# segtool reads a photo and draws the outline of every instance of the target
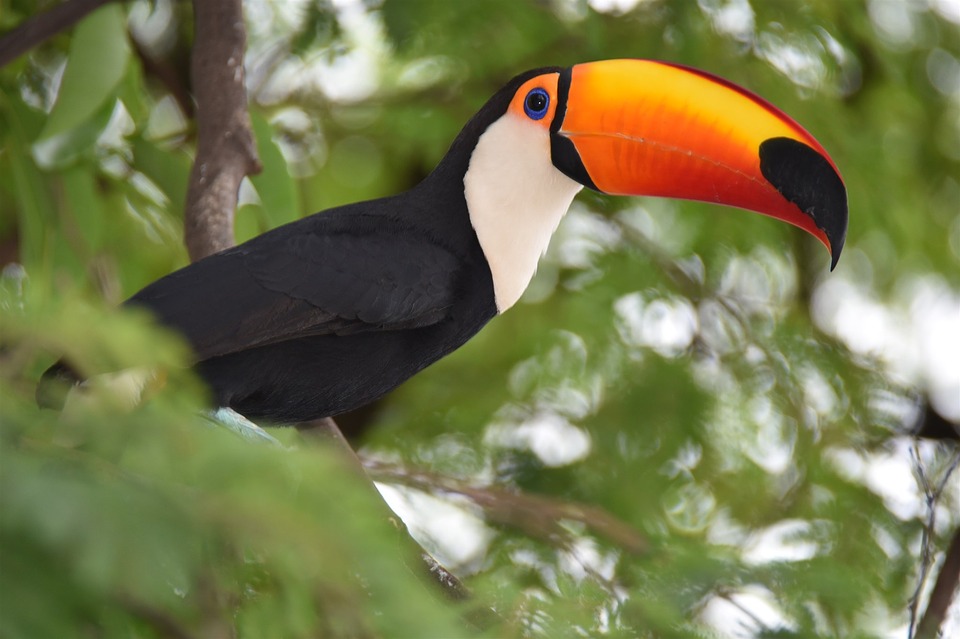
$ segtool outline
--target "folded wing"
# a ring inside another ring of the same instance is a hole
[[[431,325],[443,319],[453,299],[459,261],[448,249],[397,221],[373,215],[366,219],[336,210],[276,229],[240,246],[197,262],[153,283],[128,300],[129,305],[147,307],[161,322],[183,334],[191,344],[199,361],[259,346],[307,336],[409,328]]]

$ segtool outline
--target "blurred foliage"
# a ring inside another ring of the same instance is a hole
[[[186,93],[192,24],[188,3],[157,0],[111,5],[0,70],[0,256],[3,262],[0,364],[0,636],[228,636],[253,637],[658,636],[872,637],[905,630],[927,528],[934,558],[959,520],[957,478],[947,483],[933,523],[923,501],[954,461],[955,449],[893,437],[914,418],[918,399],[954,384],[868,340],[877,312],[898,330],[930,290],[949,302],[960,297],[960,20],[951,2],[835,1],[400,0],[341,2],[248,1],[250,106],[264,171],[243,188],[236,232],[240,240],[319,209],[407,189],[431,169],[467,118],[510,76],[528,68],[615,57],[657,57],[706,69],[752,89],[790,113],[824,143],[843,172],[850,196],[850,236],[837,272],[828,274],[828,256],[811,238],[769,219],[699,204],[582,196],[557,235],[523,303],[364,415],[364,455],[394,465],[395,504],[427,547],[464,577],[475,596],[452,604],[423,582],[369,489],[334,454],[292,432],[278,433],[290,450],[257,447],[205,425],[202,389],[183,367],[185,349],[142,317],[117,312],[116,303],[187,261],[180,239],[182,210],[195,135]],[[164,372],[141,405],[126,408],[102,388],[61,416],[35,409],[32,387],[43,368],[64,352],[87,373],[148,366]],[[599,508],[648,540],[642,552],[569,517],[554,527],[531,525],[558,510],[493,509],[476,497],[492,486],[510,493]],[[7,30],[53,2],[0,0],[0,30]],[[447,524],[427,493],[456,508],[459,525]],[[837,319],[846,307],[859,314],[852,330]]]

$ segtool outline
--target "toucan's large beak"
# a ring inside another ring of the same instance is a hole
[[[845,239],[847,224],[846,190],[836,167],[821,145],[799,125],[768,102],[724,80],[690,68],[646,60],[612,60],[575,65],[560,77],[558,113],[552,125],[554,162],[564,172],[588,186],[610,194],[663,196],[719,203],[751,210],[794,224],[820,239],[832,253],[832,267],[836,265]]]

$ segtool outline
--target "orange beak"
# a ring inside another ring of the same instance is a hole
[[[836,265],[845,239],[847,224],[846,190],[836,167],[821,145],[797,123],[758,96],[721,79],[693,69],[660,62],[628,59],[578,64],[560,74],[557,114],[551,126],[554,164],[567,175],[592,188],[609,194],[658,196],[705,201],[751,210],[794,224],[815,236],[832,252],[832,268]]]

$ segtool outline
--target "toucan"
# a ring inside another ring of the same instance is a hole
[[[124,305],[147,309],[164,325],[182,334],[193,349],[195,371],[209,386],[215,406],[270,423],[296,423],[339,414],[375,401],[421,370],[461,346],[493,318],[511,308],[523,294],[553,233],[583,186],[606,194],[658,196],[706,201],[751,210],[788,222],[812,234],[829,249],[835,267],[844,243],[848,219],[845,186],[832,159],[807,131],[765,100],[729,82],[699,70],[661,61],[621,59],[537,69],[518,75],[492,96],[464,127],[438,165],[422,182],[402,194],[330,209],[277,228],[162,277],[132,296]],[[63,359],[46,372],[37,389],[42,404],[50,384],[80,378]]]

